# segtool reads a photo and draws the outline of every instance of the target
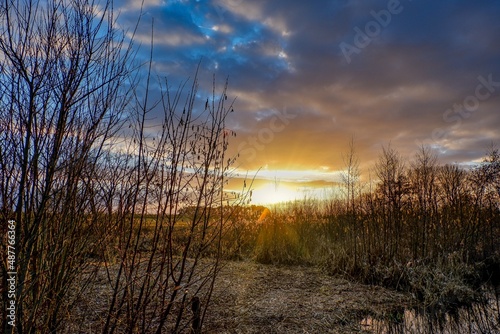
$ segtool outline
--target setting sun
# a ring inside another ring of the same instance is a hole
[[[256,204],[273,204],[290,201],[300,198],[299,194],[297,190],[285,185],[277,184],[274,182],[269,182],[258,188],[253,191],[252,202]]]

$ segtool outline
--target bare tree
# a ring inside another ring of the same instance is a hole
[[[0,17],[0,116],[2,129],[0,133],[1,199],[0,205],[3,219],[16,219],[17,283],[16,292],[18,333],[53,332],[60,328],[61,321],[80,292],[74,280],[80,274],[86,251],[96,239],[86,237],[93,229],[96,220],[89,216],[94,190],[89,183],[93,176],[96,164],[103,151],[103,146],[113,134],[121,120],[121,113],[127,100],[122,94],[121,85],[127,79],[130,50],[124,41],[124,35],[116,30],[111,1],[101,3],[85,0],[13,1],[7,0],[1,3]],[[6,271],[2,261],[3,278]]]
[[[474,218],[473,221],[475,226],[467,238],[470,242],[471,248],[475,244],[479,244],[483,247],[476,247],[476,249],[470,249],[472,253],[476,255],[476,251],[481,248],[483,252],[489,253],[497,248],[498,242],[494,236],[498,233],[495,229],[495,217],[500,208],[499,204],[500,202],[500,157],[499,150],[492,144],[488,150],[487,155],[479,165],[473,169],[469,176],[470,187],[471,185]]]
[[[437,176],[438,192],[440,206],[440,210],[442,234],[442,244],[445,248],[445,251],[449,251],[458,247],[464,239],[470,224],[467,220],[468,215],[467,210],[470,200],[469,190],[467,184],[467,171],[456,165],[451,165],[447,164],[438,168]]]
[[[376,164],[375,169],[379,182],[377,191],[381,202],[383,234],[383,244],[390,249],[386,253],[391,258],[398,252],[401,241],[402,225],[402,211],[404,203],[404,198],[406,194],[407,182],[406,168],[403,159],[397,151],[390,146],[383,148],[382,154]]]
[[[356,200],[360,199],[360,194],[359,192],[360,188],[359,184],[361,175],[359,167],[359,159],[355,151],[354,138],[352,136],[349,145],[349,152],[343,157],[344,167],[345,168],[341,175],[345,193],[346,207],[346,214],[348,226],[350,232],[351,245],[353,246],[354,264],[357,265],[358,255],[358,242],[357,238],[359,231],[357,230],[364,230],[359,228],[357,218],[357,213]],[[364,237],[363,239],[363,246],[364,244]]]
[[[195,320],[197,330],[201,327],[206,316],[216,277],[220,267],[222,234],[228,222],[234,205],[245,200],[245,195],[236,200],[224,192],[224,186],[231,174],[234,157],[228,157],[226,152],[230,138],[236,134],[225,126],[226,118],[233,110],[232,102],[227,102],[227,82],[219,95],[215,93],[215,84],[210,98],[197,105],[198,83],[196,75],[190,88],[185,88],[185,83],[172,92],[167,83],[159,83],[163,91],[163,98],[148,105],[148,86],[145,97],[138,98],[132,115],[130,127],[135,134],[128,139],[127,163],[130,167],[130,173],[120,173],[110,177],[127,188],[128,197],[124,201],[120,192],[115,191],[118,201],[127,203],[118,207],[113,218],[118,229],[117,258],[105,262],[112,293],[102,326],[101,333],[112,333],[118,330],[127,333],[145,332],[160,333],[167,331],[178,332],[189,329],[191,320]],[[154,130],[146,131],[148,115],[159,109],[163,110],[165,120]],[[197,300],[196,312],[192,315],[187,311],[191,300]]]
[[[435,245],[440,243],[428,241],[429,237],[439,238],[440,231],[435,228],[440,225],[430,220],[437,218],[438,205],[437,198],[437,155],[428,147],[422,146],[416,154],[409,173],[409,178],[412,195],[415,196],[414,202],[416,207],[414,209],[416,213],[414,224],[411,228],[416,229],[417,233],[413,234],[416,238],[412,243],[414,258],[419,256],[423,257],[427,256],[429,245]],[[421,254],[417,254],[419,248]]]

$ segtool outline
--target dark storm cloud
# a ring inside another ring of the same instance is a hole
[[[297,115],[284,128],[265,140],[252,159],[242,159],[241,167],[251,169],[266,165],[271,169],[302,168],[310,170],[329,165],[333,170],[341,167],[340,152],[344,151],[351,135],[355,135],[361,159],[371,163],[383,146],[389,143],[404,155],[411,155],[421,143],[429,144],[440,152],[443,162],[476,160],[484,154],[485,145],[493,141],[499,142],[500,76],[500,4],[495,1],[377,1],[284,1],[202,0],[146,3],[144,12],[155,19],[155,63],[157,70],[180,81],[191,75],[202,56],[202,91],[209,91],[212,72],[222,80],[229,77],[231,95],[237,96],[236,111],[229,124],[238,131],[240,143],[264,134],[274,114],[285,109]],[[474,101],[477,86],[488,76],[492,78],[488,89],[492,90],[487,98],[479,100],[471,112],[452,111],[454,106]],[[143,43],[148,40],[150,25],[142,25],[138,35]],[[342,45],[349,45],[358,49],[347,57]],[[124,18],[132,18],[132,12],[127,12]],[[447,134],[437,137],[436,132]]]

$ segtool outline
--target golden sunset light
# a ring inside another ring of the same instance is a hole
[[[254,189],[252,197],[252,203],[259,204],[274,204],[282,202],[286,202],[300,199],[302,196],[297,190],[290,187],[277,185],[271,182],[269,182],[262,187]]]

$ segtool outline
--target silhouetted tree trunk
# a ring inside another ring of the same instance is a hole
[[[378,191],[381,197],[381,201],[383,216],[383,227],[384,233],[383,244],[387,249],[385,253],[390,260],[398,253],[402,237],[402,214],[403,198],[406,194],[407,180],[405,172],[405,165],[401,156],[394,149],[390,147],[384,148],[381,156],[375,167],[375,171],[380,181],[378,187]]]
[[[363,228],[358,225],[358,214],[356,205],[356,201],[359,200],[359,183],[360,179],[359,160],[355,151],[354,138],[351,138],[349,145],[349,150],[346,156],[343,157],[345,171],[342,174],[342,179],[345,190],[345,202],[347,223],[347,227],[350,231],[349,235],[350,239],[351,247],[353,247],[354,265],[356,268],[358,260],[358,236],[363,233]],[[363,245],[365,241],[363,237]]]
[[[412,241],[414,252],[414,258],[418,257],[425,258],[432,249],[429,249],[431,245],[437,245],[436,241],[440,238],[439,224],[435,221],[437,209],[436,184],[436,176],[437,156],[427,147],[421,147],[415,156],[415,160],[412,164],[409,174],[412,195],[414,196],[415,205],[413,209],[415,212],[415,218],[414,225],[408,228],[415,231],[412,235],[416,238]],[[429,240],[432,236],[435,240]]]

